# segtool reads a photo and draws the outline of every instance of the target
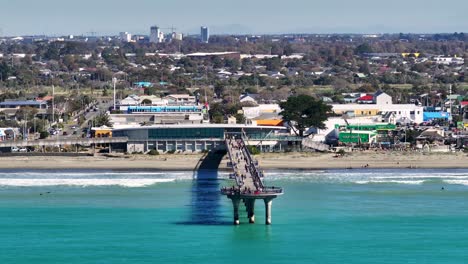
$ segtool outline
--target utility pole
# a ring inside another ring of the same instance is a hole
[[[117,78],[113,77],[113,93],[114,91],[113,98],[113,110],[116,110],[116,79]]]
[[[451,99],[452,91],[452,84],[450,84],[449,87],[449,108],[450,106],[449,114],[450,114],[448,118],[450,122],[451,120],[452,122],[452,97]]]
[[[56,122],[55,121],[55,89],[53,83],[52,86],[52,90],[53,88],[52,95],[52,123]]]
[[[24,111],[23,113],[24,122],[23,135],[23,140],[28,140],[27,125],[27,115]]]

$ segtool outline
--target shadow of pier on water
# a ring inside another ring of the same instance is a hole
[[[191,200],[189,205],[190,209],[189,219],[186,221],[176,223],[183,225],[233,225],[227,218],[224,218],[221,212],[221,198],[223,198],[220,192],[220,183],[221,181],[218,176],[218,169],[221,162],[226,153],[225,151],[221,151],[211,151],[205,155],[199,164],[198,169],[194,171],[192,188],[191,189]]]

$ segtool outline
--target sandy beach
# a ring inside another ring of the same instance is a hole
[[[268,153],[255,156],[259,161],[260,166],[265,169],[327,169],[350,168],[361,168],[365,166],[372,168],[468,168],[468,155],[464,153],[434,153],[430,154],[394,152],[383,153],[369,152],[358,152],[335,158],[335,154],[307,153]],[[202,154],[172,155],[155,156],[141,155],[135,155],[112,157],[97,156],[93,157],[46,157],[28,156],[0,157],[0,169],[122,169],[135,170],[139,169],[146,170],[196,170],[203,156]],[[227,159],[225,156],[218,169],[227,169]]]

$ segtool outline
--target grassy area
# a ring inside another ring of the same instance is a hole
[[[54,90],[55,95],[69,95],[74,93],[77,94],[88,95],[92,95],[97,97],[101,97],[102,95],[102,90],[98,89],[93,89],[89,87],[85,87],[77,89],[72,90],[68,88],[57,86],[55,86],[53,90],[52,86],[37,86],[33,87],[30,87],[21,89],[21,91],[23,91],[27,94],[37,94],[47,92],[48,95],[52,95],[53,91]]]
[[[410,89],[414,86],[411,84],[390,84],[389,86],[396,89]]]
[[[461,90],[467,91],[468,89],[468,83],[461,83],[457,85],[457,87],[460,91]]]

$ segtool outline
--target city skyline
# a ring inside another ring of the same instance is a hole
[[[4,36],[27,35],[66,35],[70,34],[79,35],[95,32],[99,35],[116,35],[120,32],[149,35],[149,26],[158,25],[162,28],[176,27],[178,32],[193,34],[200,33],[200,25],[209,26],[211,34],[268,34],[291,33],[397,33],[401,32],[422,33],[464,32],[468,27],[468,19],[463,12],[468,6],[467,1],[457,0],[448,0],[443,2],[415,0],[411,1],[396,0],[381,6],[370,0],[358,0],[350,2],[341,0],[330,0],[325,3],[313,3],[303,0],[290,0],[287,5],[277,0],[260,0],[253,2],[238,0],[235,5],[226,1],[205,0],[201,1],[175,0],[168,3],[157,3],[145,0],[135,0],[130,8],[123,0],[104,0],[99,2],[88,0],[71,3],[55,0],[34,1],[26,0],[5,2],[0,11],[0,33]]]

